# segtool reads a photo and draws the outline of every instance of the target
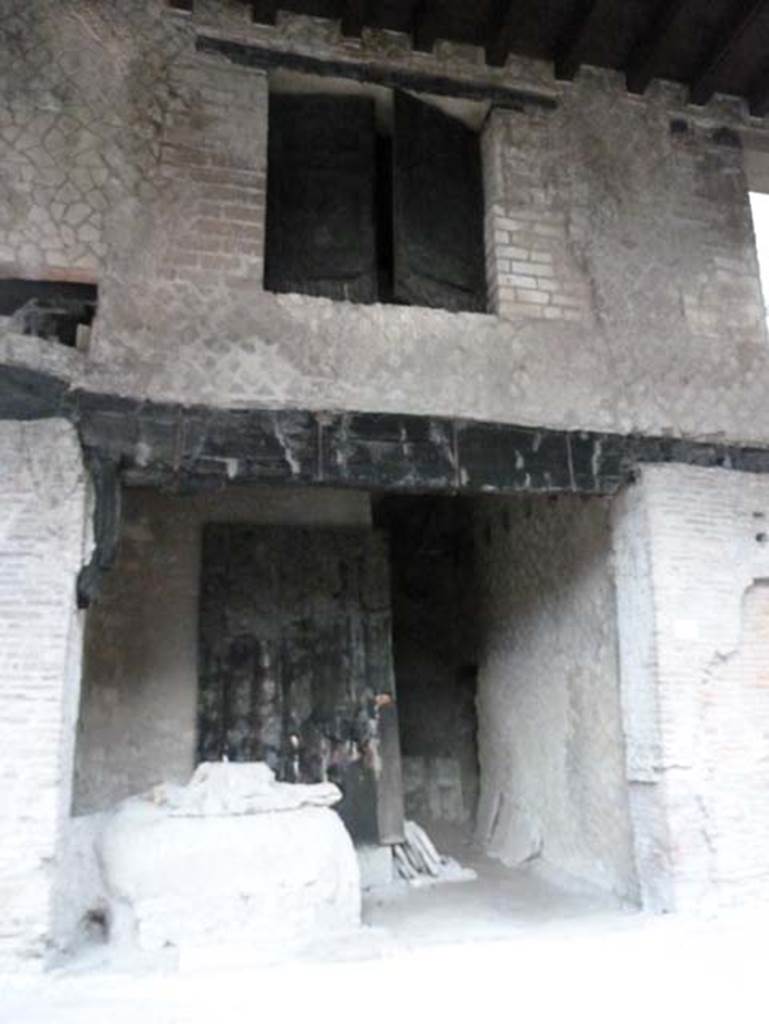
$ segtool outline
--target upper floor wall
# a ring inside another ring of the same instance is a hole
[[[729,104],[685,108],[676,89],[660,86],[644,99],[629,96],[609,73],[583,72],[574,85],[557,85],[543,66],[525,61],[494,72],[474,62],[474,52],[441,44],[434,55],[414,55],[390,35],[341,41],[335,24],[285,17],[273,29],[250,24],[247,5],[198,0],[194,19],[173,15],[163,1],[58,4],[53,0],[8,0],[0,34],[0,270],[2,276],[97,282],[100,306],[87,352],[63,351],[0,326],[0,361],[48,367],[87,388],[183,403],[408,412],[535,425],[769,442],[769,355],[739,128],[752,126]],[[399,305],[361,305],[293,294],[273,294],[263,289],[269,75],[195,50],[196,33],[205,33],[346,60],[375,59],[381,65],[450,73],[470,81],[506,82],[558,101],[552,110],[533,103],[489,113],[482,130],[489,314],[461,313]]]

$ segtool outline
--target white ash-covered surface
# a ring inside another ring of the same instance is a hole
[[[160,786],[144,796],[124,801],[106,818],[95,842],[107,897],[110,944],[146,952],[175,951],[179,957],[196,956],[199,949],[236,950],[242,948],[288,949],[300,942],[353,930],[360,922],[360,872],[352,842],[339,817],[329,806],[340,798],[334,785],[294,786],[278,783],[266,764],[201,764],[187,787]]]
[[[343,795],[334,783],[296,784],[276,781],[274,773],[267,764],[259,762],[252,763],[204,762],[197,767],[187,787],[165,783],[153,788],[146,798],[173,817],[194,817],[232,815],[246,815],[270,812],[296,810],[302,807],[329,807],[338,803]]]
[[[501,1014],[537,1021],[581,1020],[585,1015],[594,1024],[656,1020],[757,1021],[765,1020],[765,920],[757,916],[709,921],[684,917],[606,914],[584,916],[568,921],[552,919],[539,928],[521,927],[517,934],[498,941],[452,942],[439,946],[428,944],[417,949],[402,941],[383,954],[323,963],[292,962],[268,967],[239,964],[235,970],[212,963],[183,974],[139,974],[135,971],[53,975],[32,980],[17,978],[0,985],[0,1020],[5,1024],[151,1024],[208,1024],[212,1020],[239,1020],[254,1009],[255,999],[268,1015],[291,1021],[337,1019],[340,992],[352,1007],[366,1007],[366,1020],[373,1024],[400,1019],[454,1022],[499,1018]],[[411,895],[433,896],[435,890]]]

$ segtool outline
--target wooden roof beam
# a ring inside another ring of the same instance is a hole
[[[277,14],[277,0],[252,0],[251,7],[252,21],[264,24],[275,25]]]
[[[585,58],[591,41],[600,30],[601,23],[614,5],[610,0],[583,0],[578,5],[568,30],[564,34],[563,38],[557,43],[554,58],[556,78],[562,80],[573,80]]]
[[[515,0],[492,0],[486,26],[484,46],[487,65],[501,67],[505,65],[508,56],[512,49],[517,25],[517,16],[521,4]]]
[[[748,98],[750,113],[754,116],[759,117],[763,117],[769,114],[769,64],[766,63],[757,79],[753,84]]]
[[[738,44],[752,28],[757,18],[769,10],[769,0],[740,0],[734,3],[733,12],[725,23],[720,27],[718,40],[691,80],[690,85],[690,102],[701,106],[708,102],[716,90],[720,71],[728,64]]]
[[[370,5],[369,0],[340,0],[340,22],[342,35],[346,37],[360,37],[364,28],[370,17]]]
[[[416,0],[412,12],[412,40],[414,49],[428,53],[432,51],[439,34],[436,30],[437,26],[437,20],[434,16],[434,12],[430,10],[429,0]]]
[[[626,77],[627,87],[630,92],[640,94],[644,93],[659,69],[660,59],[665,52],[666,48],[683,30],[681,17],[690,5],[691,0],[663,0],[656,12],[649,33],[641,39],[631,53],[626,66]]]

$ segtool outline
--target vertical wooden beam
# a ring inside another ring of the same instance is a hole
[[[732,3],[730,15],[720,27],[715,44],[690,81],[690,99],[693,104],[702,105],[708,102],[716,90],[720,73],[724,67],[728,65],[738,45],[754,26],[755,21],[769,10],[769,0],[741,0]]]
[[[681,16],[691,5],[691,0],[662,0],[656,11],[649,31],[632,50],[626,66],[626,77],[627,87],[630,92],[641,94],[645,92],[660,67],[660,60],[666,49],[683,31]]]
[[[252,16],[252,21],[260,23],[273,25],[276,23],[277,9],[278,5],[276,0],[252,0],[251,6]]]

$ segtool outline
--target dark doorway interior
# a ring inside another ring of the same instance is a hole
[[[373,502],[374,523],[389,536],[393,619],[393,653],[398,694],[406,815],[427,826],[450,825],[473,829],[479,786],[476,703],[478,622],[473,566],[473,518],[470,500],[447,496],[384,496]]]

